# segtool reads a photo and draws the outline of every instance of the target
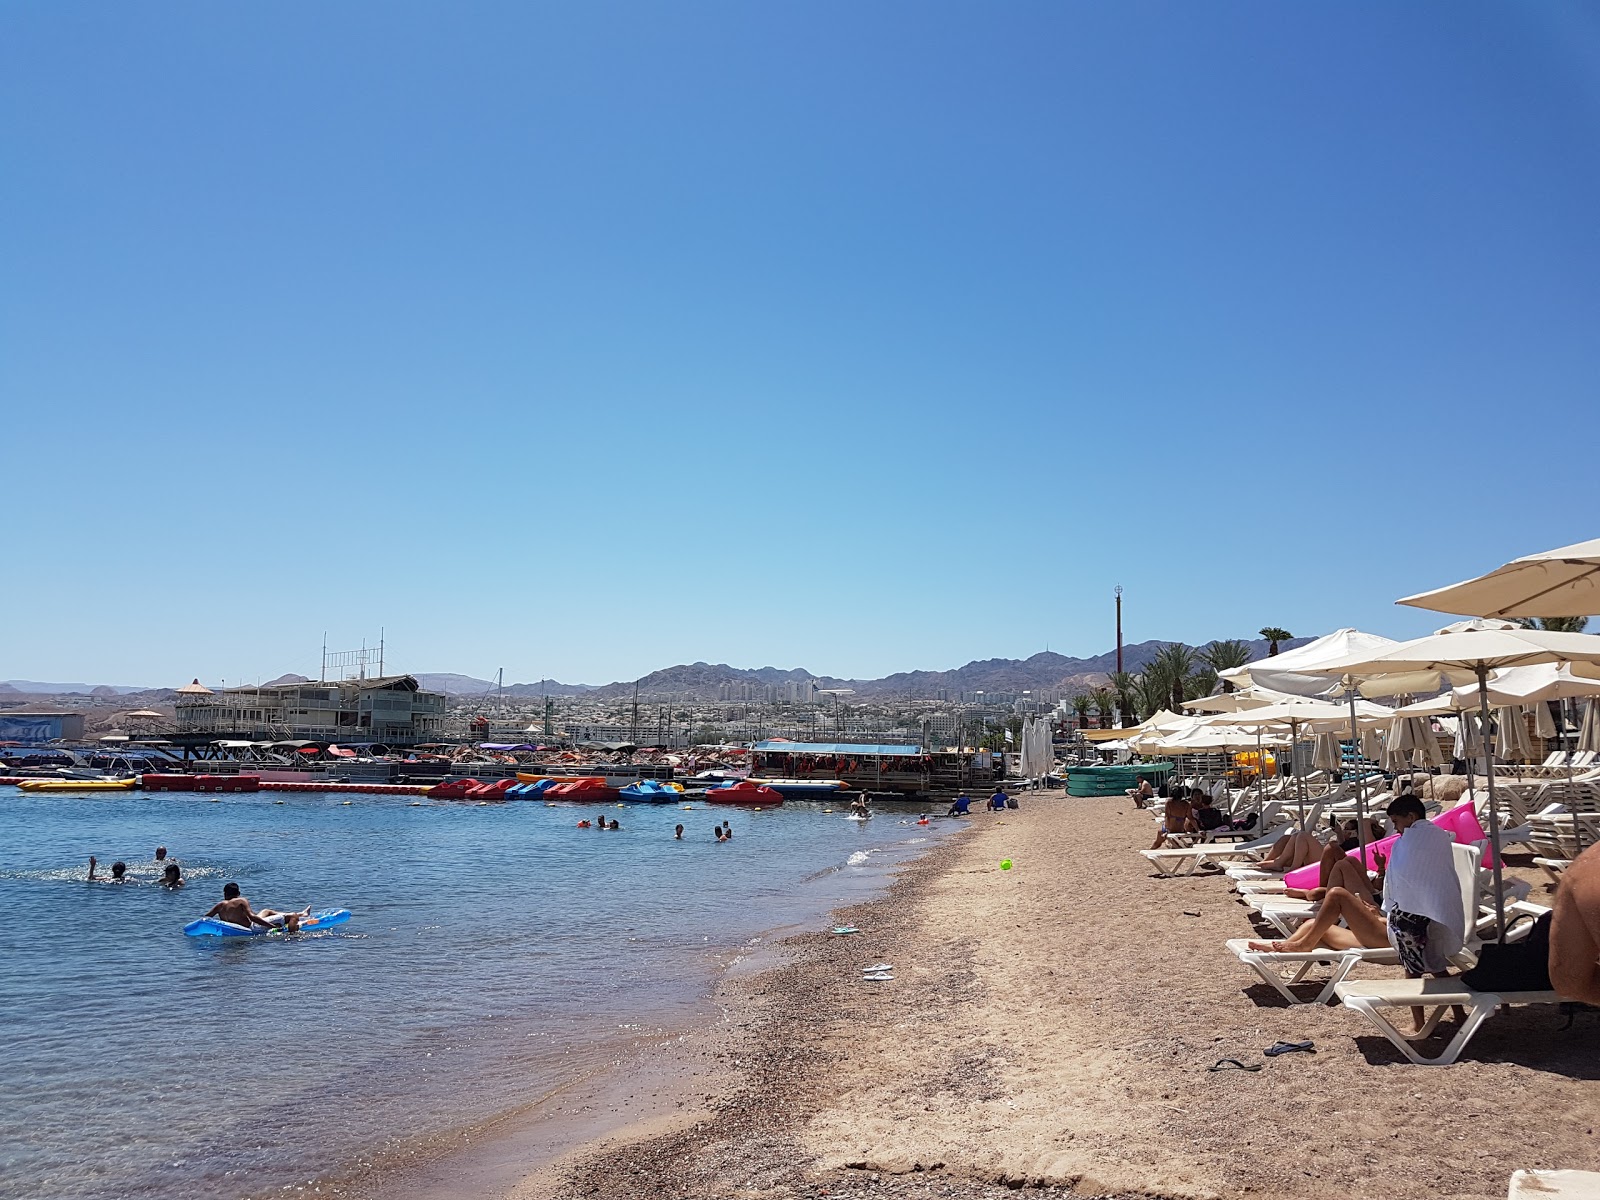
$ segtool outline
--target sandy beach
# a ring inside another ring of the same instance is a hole
[[[1151,818],[1122,801],[1066,799],[1030,795],[1021,810],[972,818],[972,829],[905,868],[887,897],[840,913],[863,932],[855,936],[801,935],[777,969],[722,985],[729,1021],[680,1053],[694,1096],[556,1163],[514,1187],[515,1200],[644,1197],[997,1196],[1020,1187],[1080,1196],[1497,1199],[1517,1167],[1600,1169],[1600,1027],[1594,1014],[1580,1014],[1569,1030],[1556,1009],[1516,1009],[1490,1020],[1455,1068],[1412,1067],[1342,1007],[1288,1006],[1222,950],[1225,939],[1251,933],[1247,914],[1220,877],[1155,879],[1134,849],[1149,842]],[[1264,1059],[1260,1050],[1280,1039],[1314,1040],[1317,1052]],[[1266,1064],[1259,1073],[1205,1070],[1225,1056]],[[861,966],[893,962],[894,983],[861,983]]]

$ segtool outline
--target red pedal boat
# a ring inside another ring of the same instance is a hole
[[[784,798],[780,791],[749,780],[743,780],[733,784],[708,790],[705,794],[706,802],[714,804],[729,804],[764,807],[776,807],[782,805]]]

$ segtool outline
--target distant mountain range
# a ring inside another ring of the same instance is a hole
[[[103,696],[110,694],[122,695],[148,690],[140,687],[131,686],[77,683],[56,683],[22,680],[0,681],[0,694],[13,693],[31,695],[65,695],[74,694]]]
[[[505,694],[519,698],[580,695],[595,699],[627,699],[637,690],[640,695],[666,695],[703,700],[716,700],[725,684],[809,682],[819,689],[849,689],[863,699],[898,697],[932,698],[940,694],[1088,688],[1104,683],[1116,666],[1115,649],[1089,658],[1075,658],[1047,651],[1022,659],[976,660],[954,670],[901,672],[879,679],[851,679],[815,675],[803,668],[783,669],[768,666],[751,669],[701,662],[682,664],[652,672],[636,680],[597,686],[554,682],[507,685]],[[460,696],[486,695],[496,691],[494,682],[461,675],[426,673],[415,676],[424,687]],[[1170,642],[1154,640],[1124,646],[1124,669],[1139,672]],[[1268,643],[1261,639],[1247,640],[1253,659],[1267,657]],[[1312,639],[1299,638],[1280,643],[1280,651],[1302,645]]]
[[[1086,689],[1104,683],[1115,668],[1115,650],[1085,659],[1045,651],[1024,659],[975,660],[953,670],[900,672],[880,679],[849,679],[815,675],[806,670],[765,667],[746,669],[702,662],[681,664],[652,672],[635,681],[622,681],[600,686],[543,681],[505,685],[506,696],[527,700],[541,696],[622,699],[638,694],[700,700],[717,700],[724,685],[749,683],[779,685],[792,681],[811,684],[818,689],[849,689],[862,699],[905,697],[929,699],[940,694]],[[65,700],[76,694],[103,700],[139,693],[167,694],[172,689],[11,680],[0,682],[0,697],[30,695]],[[461,697],[484,696],[498,691],[495,682],[456,673],[414,672],[422,688]],[[1169,642],[1154,640],[1124,646],[1124,667],[1132,673],[1144,669]],[[1254,659],[1266,657],[1268,642],[1258,639],[1247,641]],[[306,677],[288,673],[270,682],[277,684],[307,682]],[[1279,645],[1284,650],[1305,644],[1310,638],[1294,638]]]

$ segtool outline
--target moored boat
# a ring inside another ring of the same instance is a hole
[[[482,781],[472,778],[447,780],[443,783],[435,785],[424,794],[429,798],[436,799],[460,799],[465,798],[469,790],[481,785]]]
[[[137,778],[130,777],[123,779],[101,779],[85,780],[63,779],[25,779],[16,785],[23,791],[37,792],[118,791],[131,790],[139,784]]]
[[[743,780],[737,783],[710,789],[703,795],[706,802],[714,804],[731,804],[762,807],[777,807],[785,801],[781,792],[752,780]]]
[[[600,799],[614,799],[619,795],[620,789],[610,785],[602,777],[585,777],[558,784],[544,793],[545,798],[549,800],[588,801]]]
[[[831,779],[801,779],[752,777],[750,781],[777,791],[787,799],[831,799],[850,788],[843,780]]]
[[[619,789],[619,794],[623,799],[644,803],[671,803],[682,799],[683,794],[681,788],[655,780],[645,779]]]

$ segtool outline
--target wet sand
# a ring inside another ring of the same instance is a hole
[[[911,1197],[996,1197],[1022,1186],[1075,1196],[1243,1197],[1498,1200],[1516,1167],[1600,1168],[1600,1023],[1583,1013],[1569,1031],[1554,1008],[1518,1009],[1487,1022],[1461,1063],[1449,1069],[1412,1067],[1342,1007],[1287,1006],[1223,951],[1223,940],[1251,932],[1246,913],[1221,878],[1155,879],[1134,848],[1149,843],[1150,817],[1118,801],[1027,797],[1022,811],[972,818],[972,830],[905,868],[888,896],[840,914],[863,930],[850,938],[808,933],[789,942],[790,960],[765,974],[724,984],[729,1022],[684,1055],[696,1099],[523,1179],[515,1200],[642,1197],[727,1199],[872,1195]],[[1318,1052],[1263,1059],[1261,1049],[1280,1039],[1311,1039]],[[1266,1063],[1259,1074],[1205,1071],[1223,1056]],[[861,983],[860,966],[893,962],[895,983]],[[1396,970],[1363,966],[1360,975],[1392,976]]]

